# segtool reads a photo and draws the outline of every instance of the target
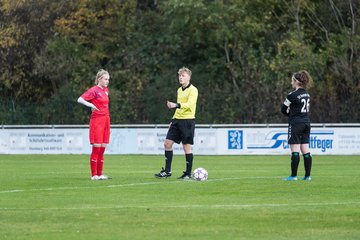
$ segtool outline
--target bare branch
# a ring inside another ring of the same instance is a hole
[[[351,26],[350,41],[350,53],[349,62],[350,70],[352,65],[354,56],[354,45],[353,38],[355,34],[355,18],[352,4],[352,0],[349,0],[349,4],[351,16],[352,22]]]
[[[301,39],[301,43],[303,40],[301,34],[300,17],[299,19],[300,7],[300,1],[297,1],[297,4],[295,13],[295,17],[297,29],[297,34],[300,41]]]
[[[340,29],[343,28],[344,28],[345,25],[343,20],[341,16],[341,14],[339,10],[335,5],[333,1],[334,0],[329,0],[329,2],[333,11],[338,24]]]
[[[323,25],[321,20],[318,18],[316,13],[311,8],[306,5],[306,7],[308,11],[305,11],[305,12],[308,17],[313,23],[316,26],[322,31],[325,33],[326,41],[329,41],[329,38],[328,31],[324,25]],[[310,13],[312,14],[309,14]]]
[[[239,90],[239,87],[238,87],[236,79],[234,70],[232,66],[229,52],[228,48],[228,44],[227,39],[224,43],[224,48],[225,52],[226,60],[228,67],[228,68],[230,71],[233,84],[236,89]]]
[[[300,0],[296,0],[297,4],[294,8],[295,3],[292,4],[294,5],[290,5],[287,0],[283,0],[284,5],[286,5],[289,10],[289,14],[291,14],[294,18],[296,22],[297,34],[300,41],[303,42],[303,39],[301,35],[301,28],[299,15],[300,11]]]

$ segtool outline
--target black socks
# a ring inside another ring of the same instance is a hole
[[[189,175],[191,175],[192,168],[193,162],[193,154],[191,153],[189,154],[185,154],[186,158],[186,173]]]
[[[300,159],[299,152],[292,152],[291,159],[291,176],[293,177],[297,176],[297,172]],[[304,160],[305,176],[305,177],[309,177],[311,173],[312,161],[312,157],[310,153],[310,152],[303,155]]]
[[[169,173],[170,171],[171,173],[171,167],[173,156],[173,151],[166,151],[165,149],[165,172]],[[185,154],[186,162],[186,173],[189,175],[191,175],[192,168],[193,162],[193,154],[191,153],[189,154]]]
[[[292,152],[291,161],[291,176],[293,177],[297,176],[297,172],[300,159],[299,152]]]
[[[165,170],[167,173],[171,172],[171,167],[173,155],[173,151],[172,150],[170,151],[166,151],[165,149]]]
[[[310,176],[311,172],[312,162],[312,157],[310,153],[310,152],[303,155],[304,160],[305,176],[306,177]]]

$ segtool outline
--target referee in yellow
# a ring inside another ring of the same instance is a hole
[[[187,180],[191,178],[191,174],[193,162],[193,155],[191,146],[194,142],[195,122],[196,105],[198,96],[198,89],[190,83],[192,73],[190,69],[183,67],[178,70],[178,76],[181,87],[177,91],[177,103],[167,101],[167,107],[170,109],[176,108],[176,110],[171,121],[164,144],[165,152],[165,167],[160,172],[155,174],[155,177],[160,178],[166,178],[171,176],[171,166],[173,155],[173,146],[174,142],[178,143],[182,142],[186,160],[186,169],[179,178],[180,179]]]

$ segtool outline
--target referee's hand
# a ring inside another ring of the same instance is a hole
[[[167,101],[167,106],[169,109],[176,108],[177,104],[169,101]]]

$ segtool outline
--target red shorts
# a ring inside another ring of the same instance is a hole
[[[108,116],[101,116],[99,117],[91,118],[90,120],[89,135],[90,143],[93,144],[100,144],[104,143],[107,144],[109,143],[110,135],[110,117]]]

